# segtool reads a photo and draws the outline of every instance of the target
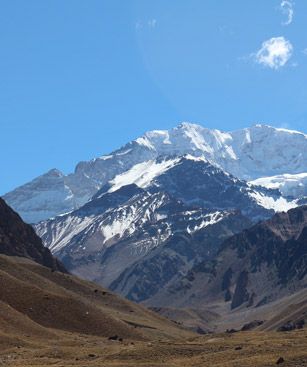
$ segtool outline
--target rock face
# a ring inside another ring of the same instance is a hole
[[[106,286],[110,286],[119,293],[138,301],[144,300],[152,296],[179,272],[186,273],[196,264],[215,255],[222,241],[228,237],[250,226],[259,219],[271,217],[274,213],[274,206],[291,204],[284,200],[278,191],[249,185],[218,168],[202,158],[188,157],[174,157],[160,158],[136,166],[112,180],[98,191],[91,201],[75,211],[35,225],[35,229],[46,245],[53,253],[60,258],[68,269],[78,275]],[[263,207],[263,201],[269,205]]]
[[[232,234],[238,232],[244,228],[250,226],[250,221],[245,217],[236,212],[232,212],[221,216],[220,220],[190,234],[185,231],[175,231],[162,246],[158,246],[133,264],[125,269],[116,280],[111,283],[109,288],[135,302],[142,302],[149,300],[161,291],[170,282],[180,274],[189,274],[190,269],[201,261],[212,259],[218,250],[221,243]]]
[[[29,258],[40,264],[55,270],[66,272],[65,268],[58,260],[53,257],[48,249],[44,247],[40,238],[36,234],[33,228],[29,225],[23,222],[17,213],[15,213],[0,197],[0,254],[11,256],[17,256]]]
[[[291,174],[298,174],[307,172],[307,137],[302,133],[260,125],[232,132],[225,132],[207,129],[195,124],[184,123],[168,131],[152,131],[126,145],[120,149],[108,155],[85,162],[80,162],[76,167],[75,172],[66,176],[57,170],[53,170],[20,187],[5,195],[5,199],[22,217],[27,222],[34,223],[78,208],[84,204],[105,184],[119,175],[129,170],[138,164],[154,160],[161,156],[181,156],[188,154],[198,157],[204,157],[211,163],[241,179],[250,180],[276,175]]]
[[[232,310],[240,308],[245,309],[256,308],[305,288],[307,283],[307,206],[303,206],[284,213],[276,214],[273,218],[255,225],[228,239],[222,244],[218,253],[213,260],[200,263],[193,268],[186,276],[179,276],[163,291],[147,302],[152,305],[178,306],[185,307],[186,305],[198,307],[204,304],[216,304],[220,310]]]

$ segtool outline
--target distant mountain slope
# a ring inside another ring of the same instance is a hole
[[[16,213],[6,204],[4,200],[0,198],[0,254],[12,256],[22,256],[33,260],[52,269],[66,272],[64,267],[57,259],[53,257],[48,249],[44,247],[40,238],[36,234],[33,228],[29,225],[23,222],[17,213]]]
[[[177,201],[164,192],[152,194],[146,190],[127,200],[123,205],[105,209],[102,198],[97,201],[90,202],[93,207],[91,212],[83,212],[87,207],[81,208],[75,213],[49,221],[40,223],[36,227],[37,232],[41,234],[46,245],[65,263],[69,270],[85,278],[93,280],[107,286],[113,281],[128,267],[142,259],[154,249],[163,246],[170,237],[177,233],[186,233],[211,232],[211,227],[220,222],[224,223],[227,228],[224,233],[229,236],[250,225],[250,221],[238,212],[209,210],[198,207],[185,206],[182,202]],[[198,254],[194,252],[194,256],[200,259],[204,254],[203,250]],[[113,197],[120,193],[125,187],[112,194]]]
[[[207,256],[201,248],[206,248],[212,257],[217,250],[220,242],[216,241],[211,247],[212,236],[215,226],[222,232],[216,237],[224,239],[251,225],[252,221],[267,218],[274,214],[274,209],[293,205],[281,197],[279,192],[249,185],[212,165],[202,158],[196,158],[190,155],[182,157],[160,157],[153,161],[148,161],[145,169],[141,163],[130,170],[117,177],[98,191],[94,198],[78,210],[35,225],[35,229],[46,245],[74,273],[87,279],[94,280],[108,287],[122,272],[141,261],[155,249],[165,246],[168,240],[174,236],[197,237],[197,233],[202,233],[204,239],[208,238],[208,244],[205,239],[197,250],[186,244],[184,258],[190,251],[188,268]],[[173,269],[180,270],[181,259]],[[176,256],[170,256],[170,260],[175,262]],[[183,265],[182,272],[188,270]]]
[[[75,172],[66,176],[57,170],[52,170],[29,183],[20,187],[5,195],[5,199],[27,222],[34,223],[76,209],[85,203],[105,184],[119,175],[129,170],[136,165],[155,159],[160,156],[180,156],[188,154],[198,157],[203,156],[211,163],[241,179],[249,180],[276,175],[307,173],[307,136],[301,133],[283,129],[279,129],[264,125],[256,125],[250,128],[229,132],[207,129],[195,124],[184,123],[171,130],[158,130],[149,132],[112,153],[92,160],[88,162],[80,162],[76,167]]]
[[[187,274],[191,268],[201,261],[212,259],[218,250],[220,245],[225,239],[251,225],[250,221],[238,212],[231,212],[218,215],[213,214],[211,217],[217,219],[209,221],[207,225],[194,232],[190,233],[184,230],[174,232],[162,245],[157,247],[125,269],[116,280],[111,283],[109,287],[114,291],[136,302],[144,302],[160,292],[170,282],[180,274]]]
[[[202,333],[215,332],[217,333],[229,330],[262,331],[290,331],[306,327],[307,323],[307,289],[303,289],[293,293],[293,294],[282,297],[275,301],[254,308],[250,307],[248,308],[242,307],[218,314],[219,309],[215,306],[205,303],[200,307],[195,308],[157,307],[153,307],[154,311],[192,330]]]
[[[307,286],[307,206],[292,209],[287,213],[276,214],[272,219],[260,223],[230,238],[223,243],[215,259],[201,263],[195,266],[187,276],[179,277],[164,290],[147,302],[152,305],[190,307],[199,307],[205,304],[210,305],[215,305],[216,312],[226,313],[237,308],[247,310],[264,305],[300,290]]]
[[[97,198],[106,192],[110,193],[115,191],[121,187],[133,183],[142,188],[149,188],[150,191],[165,191],[177,198],[188,204],[197,205],[208,208],[224,209],[233,208],[240,209],[246,215],[252,218],[262,218],[267,215],[265,210],[278,211],[287,210],[296,206],[295,202],[289,201],[282,197],[278,189],[267,189],[260,186],[255,186],[237,178],[212,164],[202,157],[195,157],[190,154],[178,157],[162,157],[136,165],[131,169],[117,176],[101,189],[93,198]]]

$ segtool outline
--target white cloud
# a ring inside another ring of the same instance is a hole
[[[281,3],[280,7],[282,12],[288,18],[281,24],[285,25],[289,25],[292,23],[294,14],[294,2],[291,0],[282,0]]]
[[[284,66],[292,56],[293,48],[292,44],[287,40],[283,37],[274,37],[270,39],[263,42],[261,47],[259,51],[252,55],[255,59],[257,63],[276,70]]]
[[[304,55],[307,55],[307,48],[306,48],[302,51]]]

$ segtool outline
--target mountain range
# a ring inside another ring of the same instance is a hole
[[[172,237],[182,235],[190,239],[179,260],[174,256],[170,257],[173,268],[173,276],[178,270],[183,271],[205,258],[214,257],[220,242],[217,238],[223,239],[251,225],[253,221],[270,217],[274,212],[274,205],[290,205],[277,191],[251,186],[216,167],[201,158],[195,158],[191,156],[185,156],[180,158],[162,159],[146,162],[146,170],[141,163],[116,178],[97,192],[93,199],[77,210],[37,224],[35,228],[47,247],[62,260],[69,270],[87,279],[98,282],[107,287],[131,267],[155,253],[163,251],[174,241]],[[207,238],[200,246],[193,238]],[[262,201],[268,203],[267,207],[262,206]]]
[[[78,208],[92,198],[100,188],[119,175],[127,171],[138,164],[154,160],[161,156],[181,156],[188,154],[198,157],[203,157],[210,163],[239,178],[247,181],[284,174],[295,175],[307,172],[307,138],[305,134],[289,130],[262,125],[256,125],[252,127],[232,132],[225,132],[205,128],[199,125],[188,123],[183,123],[173,129],[152,131],[147,133],[108,155],[101,156],[90,161],[77,163],[74,173],[66,175],[55,168],[30,182],[4,195],[4,199],[19,213],[26,222],[35,223]],[[300,177],[292,185],[300,187]],[[306,194],[299,191],[299,195]]]
[[[201,262],[186,274],[177,272],[172,280],[152,293],[146,289],[152,280],[147,277],[151,271],[158,273],[157,265],[165,266],[165,261],[149,261],[143,274],[137,274],[139,283],[133,295],[139,293],[155,312],[172,319],[173,324],[142,308],[119,298],[109,291],[68,274],[62,264],[58,262],[43,245],[30,226],[22,222],[21,218],[1,200],[0,220],[0,275],[1,279],[0,306],[0,342],[3,346],[18,344],[26,347],[30,340],[32,347],[50,339],[62,340],[64,331],[66,340],[71,337],[79,343],[75,333],[106,337],[119,339],[140,340],[154,340],[164,338],[181,339],[190,336],[179,324],[202,333],[225,330],[229,326],[233,331],[235,326],[244,330],[275,330],[286,331],[303,328],[307,320],[306,266],[307,250],[306,244],[307,206],[292,209],[287,213],[276,214],[273,218],[259,223],[223,241],[217,254],[213,259]],[[184,247],[184,243],[192,244],[196,241],[173,237],[173,244],[166,246],[166,252]],[[219,229],[212,237],[211,242],[218,241]],[[4,328],[6,335],[3,340],[1,332]],[[199,244],[205,240],[201,234]]]
[[[100,284],[133,301],[145,304],[174,319],[183,315],[178,310],[193,309],[193,325],[208,331],[224,330],[228,321],[230,326],[239,324],[229,322],[231,315],[245,315],[245,321],[251,321],[254,314],[261,313],[263,323],[270,319],[271,305],[281,301],[281,309],[288,298],[303,291],[306,285],[305,238],[306,214],[306,195],[305,182],[307,173],[307,136],[302,133],[263,125],[259,125],[229,133],[207,129],[195,124],[184,123],[168,131],[152,131],[108,155],[78,164],[73,174],[65,175],[55,169],[3,196],[26,221],[31,223],[45,245],[64,265],[67,270],[83,278]]]
[[[139,305],[121,298],[96,284],[88,282],[67,273],[65,268],[44,248],[30,226],[22,222],[21,218],[1,200],[0,214],[0,363],[6,366],[52,366],[57,365],[82,366],[113,366],[118,365],[149,366],[180,366],[201,365],[208,362],[213,366],[228,365],[231,358],[231,366],[255,366],[274,365],[282,363],[286,366],[306,366],[306,333],[303,329],[306,316],[307,305],[306,288],[272,304],[260,305],[252,315],[244,312],[218,316],[214,310],[178,308],[155,308],[153,312]],[[270,227],[282,229],[282,223],[286,223],[285,239],[294,234],[301,241],[300,231],[304,226],[306,207],[298,211],[297,209],[272,220]],[[226,332],[217,334],[200,335],[212,330],[214,322],[216,331],[221,327],[232,327]],[[169,320],[156,314],[161,313],[176,320]],[[278,333],[270,331],[287,331],[299,328],[294,332]],[[198,334],[188,330],[186,328],[195,329]],[[237,332],[237,326],[243,329]]]

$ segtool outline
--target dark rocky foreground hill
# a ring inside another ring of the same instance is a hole
[[[28,258],[40,264],[50,268],[64,272],[66,272],[65,268],[56,258],[52,256],[50,250],[44,247],[40,238],[36,234],[33,227],[23,222],[19,215],[15,212],[6,204],[4,200],[0,198],[0,254],[11,256],[19,256]]]

